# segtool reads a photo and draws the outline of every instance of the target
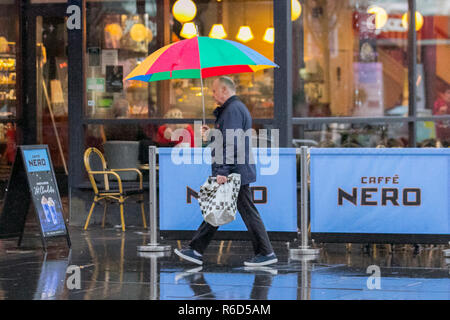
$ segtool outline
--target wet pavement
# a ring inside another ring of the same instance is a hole
[[[199,299],[238,300],[254,299],[273,300],[357,300],[362,299],[379,300],[450,300],[450,258],[444,257],[442,250],[450,246],[422,246],[416,253],[412,245],[396,245],[392,248],[385,245],[372,245],[368,248],[360,244],[328,244],[318,245],[321,249],[320,256],[316,260],[302,261],[289,256],[289,244],[285,242],[272,242],[279,262],[271,267],[253,268],[243,268],[243,261],[252,257],[251,244],[244,241],[213,241],[205,254],[205,264],[201,267],[182,261],[170,251],[165,254],[137,253],[137,246],[147,244],[150,236],[139,228],[130,228],[124,233],[115,228],[104,229],[96,228],[86,231],[72,227],[70,231],[72,250],[66,249],[64,239],[50,241],[47,255],[41,250],[38,232],[26,234],[22,247],[17,248],[15,240],[0,240],[0,300],[19,299],[96,300],[100,299],[141,300],[195,300]],[[185,246],[188,241],[164,241],[175,249]]]

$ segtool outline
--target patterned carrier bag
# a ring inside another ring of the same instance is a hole
[[[204,220],[208,223],[214,226],[218,226],[226,224],[235,220],[235,217],[237,209],[237,200],[240,187],[240,174],[233,173],[227,176],[228,181],[221,185],[217,184],[216,177],[209,177],[207,181],[201,186],[198,199]]]

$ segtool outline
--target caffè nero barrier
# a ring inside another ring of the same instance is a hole
[[[272,239],[294,239],[300,236],[300,230],[311,230],[306,241],[327,242],[394,243],[447,243],[450,239],[450,149],[419,149],[311,148],[254,148],[253,155],[257,170],[257,181],[251,185],[255,204]],[[150,188],[150,222],[159,220],[158,228],[152,228],[154,242],[160,237],[176,239],[189,239],[203,220],[197,200],[197,193],[211,172],[211,159],[210,150],[206,148],[160,148],[150,147],[150,153],[159,154],[159,171],[154,163],[150,163],[150,180],[154,179],[160,188]],[[216,239],[246,239],[246,228],[238,213],[235,221],[220,227]],[[308,193],[298,197],[303,184]],[[300,219],[301,209],[305,214]],[[298,157],[304,151],[305,157]]]

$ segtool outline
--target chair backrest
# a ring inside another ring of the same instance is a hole
[[[97,179],[91,171],[107,171],[107,164],[102,154],[97,148],[91,147],[87,148],[84,154],[84,162],[85,168],[88,174],[90,181],[95,193],[98,193],[99,189],[97,183],[101,181],[101,179]],[[109,185],[108,174],[104,174],[103,177],[105,190],[109,190]],[[99,175],[96,176],[99,177]]]
[[[103,146],[105,158],[107,159],[108,167],[111,169],[138,168],[139,166],[139,141],[106,141]],[[120,172],[118,173],[122,181],[135,181],[139,175],[136,172],[130,171],[128,172]]]

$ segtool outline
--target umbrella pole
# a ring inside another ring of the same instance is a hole
[[[204,95],[203,84],[203,80],[202,76],[200,77],[201,83],[201,89],[202,101],[202,105],[203,121],[203,125],[206,125],[205,116],[205,106]]]

